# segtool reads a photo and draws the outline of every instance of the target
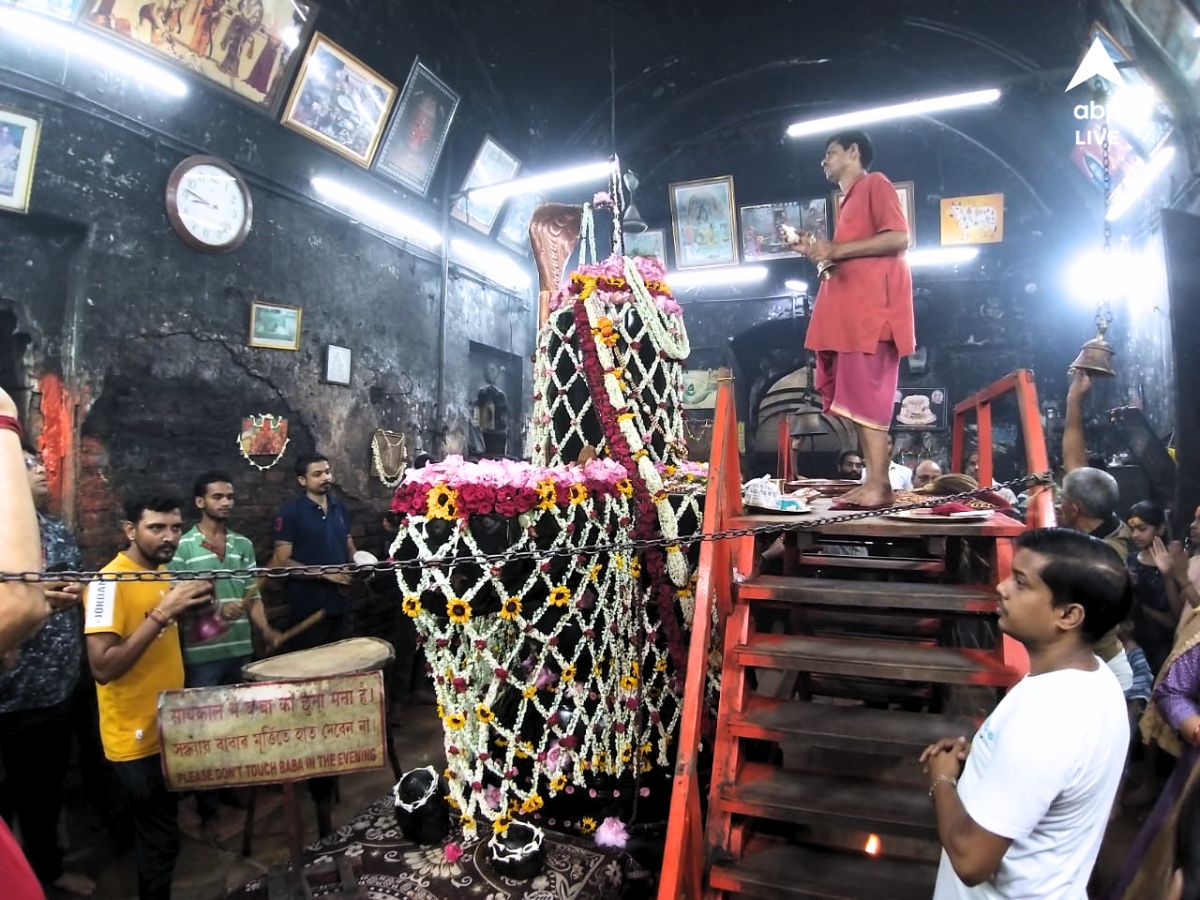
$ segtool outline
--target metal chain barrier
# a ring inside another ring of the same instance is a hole
[[[857,510],[819,518],[764,524],[752,527],[734,528],[708,534],[697,532],[679,535],[677,539],[656,538],[615,543],[600,543],[509,553],[449,556],[399,562],[391,561],[363,564],[356,563],[184,571],[102,572],[98,571],[18,572],[0,572],[0,582],[53,583],[70,583],[100,581],[143,581],[164,582],[250,578],[279,579],[298,576],[316,578],[331,574],[366,575],[405,569],[448,567],[471,563],[486,566],[522,559],[543,560],[565,557],[587,557],[594,554],[612,552],[636,552],[647,549],[798,531],[810,531],[829,525],[888,515],[893,513],[974,499],[1001,489],[1045,487],[1053,484],[1050,472],[1028,474],[987,487],[951,495],[931,497],[928,501],[898,505],[881,509]]]

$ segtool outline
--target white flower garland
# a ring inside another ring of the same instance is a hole
[[[668,499],[662,480],[634,423],[635,416],[631,409],[622,382],[613,371],[617,368],[614,352],[599,333],[599,321],[603,312],[597,291],[593,291],[583,303],[604,374],[604,383],[608,398],[617,417],[619,427],[628,444],[642,479],[650,493],[658,513],[660,531],[665,539],[672,542],[666,548],[666,569],[673,583],[681,588],[687,584],[689,573],[686,557],[678,542],[679,532],[678,521]],[[631,260],[625,257],[626,280],[633,288],[637,310],[645,322],[656,322],[658,332],[651,331],[657,341],[660,334],[668,336],[661,346],[671,345],[686,355],[689,349],[685,330],[682,339],[667,333],[661,322],[662,313],[654,302]]]

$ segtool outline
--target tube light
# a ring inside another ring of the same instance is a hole
[[[787,130],[787,136],[795,138],[817,134],[828,134],[841,129],[873,123],[928,114],[967,107],[991,104],[1001,97],[1001,90],[993,88],[895,104],[794,123]]]
[[[970,262],[977,258],[980,249],[976,247],[952,247],[948,248],[937,248],[908,251],[906,255],[910,268],[955,265]]]
[[[311,187],[331,204],[348,214],[352,214],[385,232],[403,239],[420,243],[434,249],[442,244],[442,235],[438,230],[385,203],[371,197],[336,180],[318,176],[311,179]]]
[[[784,285],[787,290],[797,293],[807,293],[809,286],[807,281],[796,279],[787,279]]]
[[[546,190],[567,185],[605,178],[611,174],[613,167],[613,161],[604,161],[528,176],[490,185],[469,188],[462,193],[470,200],[486,198],[490,201],[497,201],[519,194]]]
[[[741,265],[692,271],[667,273],[666,280],[671,288],[702,287],[713,285],[727,285],[751,283],[762,281],[768,276],[768,269],[764,266],[742,266]]]
[[[0,4],[0,28],[21,35],[27,39],[84,57],[94,63],[119,72],[170,96],[183,97],[189,93],[187,83],[166,69],[120,47],[112,42],[86,32],[69,24]]]
[[[1155,180],[1160,176],[1175,156],[1175,146],[1165,145],[1154,152],[1146,165],[1123,182],[1115,192],[1106,215],[1107,221],[1113,222],[1125,215],[1137,199],[1141,197]]]
[[[527,290],[532,284],[532,280],[528,271],[504,253],[493,251],[474,242],[459,238],[452,238],[450,242],[451,257],[457,263],[471,269],[499,285],[518,291]]]

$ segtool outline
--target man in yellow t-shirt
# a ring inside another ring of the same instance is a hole
[[[160,692],[184,687],[184,669],[175,618],[183,611],[210,601],[211,581],[97,581],[88,585],[84,625],[90,669],[96,681],[102,744],[133,807],[135,850],[140,900],[170,900],[171,881],[179,846],[176,796],[167,790],[162,772],[157,730],[157,703]],[[130,546],[103,568],[104,572],[142,572],[160,570],[173,558],[183,532],[180,504],[171,498],[151,497],[127,502],[123,529]]]

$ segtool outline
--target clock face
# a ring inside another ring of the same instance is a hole
[[[172,179],[168,192],[168,211],[173,224],[185,238],[190,238],[203,249],[216,250],[229,250],[240,244],[248,230],[252,211],[244,183],[233,173],[221,165],[210,162],[198,162],[191,164],[185,161]]]

